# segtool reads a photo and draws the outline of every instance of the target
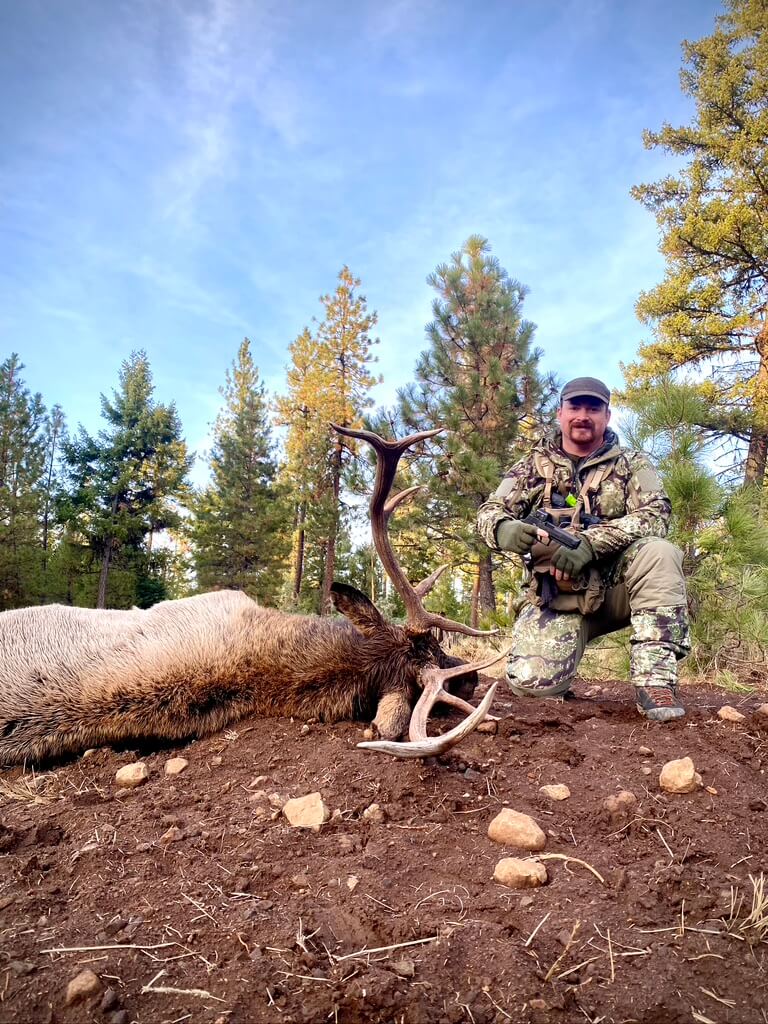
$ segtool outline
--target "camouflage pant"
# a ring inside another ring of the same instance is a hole
[[[608,587],[603,605],[595,613],[561,612],[526,604],[515,624],[507,668],[508,683],[515,694],[541,697],[561,695],[567,691],[589,640],[631,625],[631,682],[637,686],[676,686],[678,662],[690,649],[686,595],[681,552],[666,540],[646,538],[631,544],[607,571]]]

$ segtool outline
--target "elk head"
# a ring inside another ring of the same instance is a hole
[[[344,436],[367,441],[376,452],[376,474],[370,505],[370,515],[373,543],[385,571],[406,608],[406,631],[415,644],[429,651],[428,659],[418,671],[417,682],[422,692],[411,714],[408,741],[375,740],[358,743],[359,748],[387,753],[402,758],[434,756],[448,750],[476,728],[486,718],[498,683],[493,684],[477,709],[447,689],[449,680],[475,673],[501,660],[503,654],[480,663],[457,665],[443,653],[434,637],[434,630],[477,636],[493,635],[496,631],[481,631],[426,610],[421,602],[445,567],[441,567],[416,587],[409,582],[393,550],[388,533],[388,521],[394,509],[420,489],[416,485],[390,496],[399,460],[408,448],[441,432],[439,428],[420,432],[399,440],[389,441],[370,431],[352,429],[332,424],[333,430]],[[438,700],[462,710],[468,715],[458,726],[440,736],[427,736],[427,722],[431,711]]]

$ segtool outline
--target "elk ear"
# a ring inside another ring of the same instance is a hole
[[[334,582],[331,586],[331,597],[335,608],[349,620],[363,636],[371,636],[379,634],[387,625],[386,621],[372,602],[360,591],[349,585]]]

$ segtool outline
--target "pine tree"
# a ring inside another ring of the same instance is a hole
[[[178,525],[180,518],[176,501],[186,495],[186,477],[192,462],[182,437],[180,421],[174,404],[162,405],[155,402],[151,371],[145,352],[139,351],[123,362],[119,376],[119,388],[110,400],[101,395],[102,415],[109,426],[93,438],[80,426],[78,434],[63,447],[69,487],[60,504],[60,520],[67,526],[72,544],[82,543],[100,565],[96,607],[106,607],[110,572],[117,563],[129,576],[113,594],[114,604],[150,603],[164,595],[152,566],[152,541],[157,532]]]
[[[314,335],[306,328],[290,347],[292,363],[287,372],[288,393],[277,400],[278,421],[287,427],[287,471],[295,504],[293,571],[293,600],[299,599],[308,557],[315,561],[315,552],[308,552],[307,541],[310,537],[319,550],[322,563],[318,609],[326,614],[330,609],[330,589],[335,570],[337,538],[344,525],[341,499],[342,483],[353,446],[330,434],[329,423],[360,427],[363,413],[372,403],[369,393],[377,381],[367,368],[373,357],[370,349],[378,342],[368,334],[377,321],[376,312],[368,312],[365,297],[356,292],[361,283],[345,265],[338,275],[339,283],[335,292],[321,297],[325,313]]]
[[[23,365],[14,353],[0,365],[0,610],[36,602],[39,593],[41,489],[40,485],[43,472],[45,411],[41,396],[29,392],[22,377]]]
[[[633,195],[655,214],[661,231],[661,250],[666,260],[666,276],[658,286],[640,296],[637,308],[640,319],[654,326],[656,339],[641,347],[638,361],[624,370],[631,388],[673,371],[693,371],[707,410],[700,423],[720,435],[746,443],[745,484],[764,482],[768,452],[768,154],[768,6],[765,0],[727,0],[726,13],[717,19],[717,31],[695,43],[685,42],[681,89],[696,102],[691,124],[675,128],[666,123],[659,132],[645,132],[645,144],[689,160],[678,174],[633,189]]]
[[[520,442],[540,427],[545,405],[555,391],[551,380],[538,374],[539,349],[531,348],[535,326],[521,316],[526,289],[511,278],[491,254],[488,240],[472,235],[447,264],[441,264],[427,280],[437,293],[432,309],[434,319],[427,327],[428,349],[421,353],[415,372],[416,382],[399,391],[402,419],[411,430],[445,427],[445,432],[430,441],[438,456],[427,478],[430,494],[425,524],[434,543],[460,558],[465,551],[471,560],[474,579],[472,621],[476,626],[480,613],[492,614],[496,608],[492,556],[473,529],[479,506],[496,487],[504,471],[518,456]]]
[[[191,532],[194,544],[194,562],[198,585],[204,589],[219,587],[237,588],[262,601],[274,601],[287,551],[286,511],[282,493],[276,484],[277,466],[273,451],[268,412],[268,398],[251,355],[249,339],[245,338],[220,390],[225,406],[215,422],[213,446],[210,455],[212,482],[196,499]]]
[[[53,406],[46,420],[44,435],[44,459],[41,483],[41,536],[42,558],[42,588],[40,599],[43,603],[50,599],[51,592],[60,589],[51,580],[51,555],[55,547],[53,538],[55,523],[56,498],[60,487],[60,466],[63,447],[67,439],[65,416],[59,404]]]

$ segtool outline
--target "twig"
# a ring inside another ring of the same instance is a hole
[[[364,948],[353,953],[334,958],[337,963],[350,959],[374,953],[386,952],[397,949],[438,941],[440,937],[438,934],[430,937],[410,941],[377,948]]]
[[[607,940],[611,974],[611,982],[613,983],[615,980],[615,974],[613,952],[611,938],[610,927],[607,930]]]
[[[671,860],[674,860],[674,855],[671,849],[666,841],[658,827],[655,830],[660,839],[670,856]]]
[[[539,923],[534,929],[524,944],[525,948],[529,947],[533,939],[539,930],[543,925],[549,917],[551,915],[551,911],[545,915]]]
[[[149,950],[181,945],[176,942],[168,942],[150,945],[122,944],[92,946],[62,947],[41,950],[40,953],[47,953],[51,954],[92,951],[99,951],[119,949]]]
[[[736,1007],[737,1003],[735,1000],[723,998],[717,995],[714,991],[706,989],[700,986],[699,985],[700,991],[717,1001],[730,1008]]]
[[[598,871],[584,860],[569,855],[554,853],[537,853],[536,858],[540,860],[549,859],[555,859],[568,862],[572,861],[582,866],[592,873],[603,885],[606,881]]]
[[[557,980],[560,980],[598,959],[596,955],[587,959],[557,975]]]
[[[559,964],[567,954],[573,944],[576,935],[580,927],[580,921],[576,921],[571,932],[570,936],[562,953],[555,960],[547,972],[544,978],[545,983],[549,981]]]
[[[186,893],[182,892],[181,895],[197,908],[202,913],[206,916],[218,927],[218,923],[214,917],[199,903]]]
[[[156,993],[180,995],[188,995],[201,998],[211,999],[221,1002],[227,1001],[215,996],[206,990],[198,989],[184,989],[167,986],[160,986],[154,987],[154,982],[159,978],[166,974],[164,968],[154,976],[148,984],[142,987],[141,994],[151,993]]]

